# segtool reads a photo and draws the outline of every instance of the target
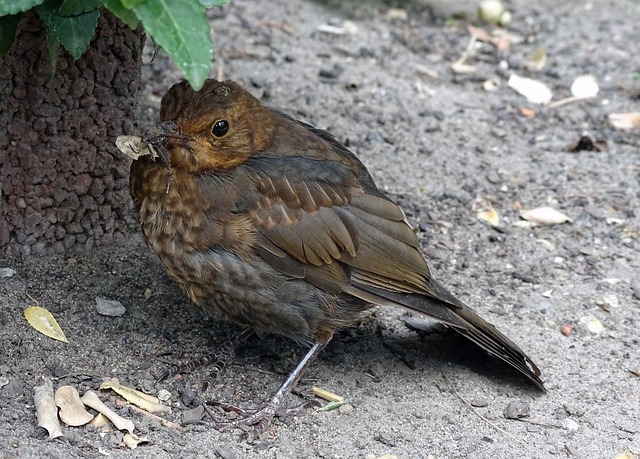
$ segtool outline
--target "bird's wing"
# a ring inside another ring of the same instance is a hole
[[[404,219],[402,211],[377,189],[364,186],[352,170],[338,163],[295,157],[256,156],[246,163],[259,194],[251,213],[260,236],[257,245],[262,257],[278,268],[292,275],[305,278],[313,283],[315,276],[332,272],[335,283],[331,291],[341,291],[354,281],[401,293],[417,293],[429,295],[428,287],[429,271],[425,261],[418,249],[415,235]]]

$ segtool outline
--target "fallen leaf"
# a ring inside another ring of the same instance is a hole
[[[585,329],[594,334],[601,334],[604,330],[604,326],[600,320],[592,315],[588,315],[590,316],[585,316],[580,318],[579,322]]]
[[[148,146],[139,136],[123,135],[117,137],[115,144],[119,150],[131,159],[136,160],[142,156],[150,155],[154,161],[157,157],[157,155],[153,149],[148,148]]]
[[[640,112],[631,112],[627,113],[613,113],[609,114],[608,119],[611,124],[617,129],[628,130],[634,129],[640,126]]]
[[[596,79],[593,75],[587,74],[576,77],[570,89],[573,96],[581,99],[588,98],[596,97],[599,91],[599,87]]]
[[[330,402],[343,402],[343,397],[321,388],[312,385],[312,390],[315,396],[321,398]]]
[[[81,401],[86,405],[102,414],[114,424],[118,430],[126,430],[132,434],[135,427],[132,421],[123,418],[107,407],[98,397],[93,391],[89,390],[82,396]]]
[[[547,104],[552,98],[552,91],[547,85],[540,81],[524,77],[521,77],[514,73],[512,73],[508,81],[508,86],[510,87],[520,94],[526,97],[530,102],[538,104]]]
[[[44,377],[42,385],[34,387],[34,403],[36,411],[38,426],[45,428],[49,435],[49,440],[63,436],[57,414],[57,409],[54,398],[53,385],[52,380]]]
[[[543,69],[546,64],[547,60],[547,54],[544,48],[538,47],[533,50],[526,58],[525,65],[529,70],[539,71]]]
[[[114,391],[131,403],[151,413],[156,413],[170,411],[170,407],[161,404],[157,398],[151,395],[141,392],[129,387],[120,384],[117,378],[104,382],[99,386],[100,390],[106,390],[110,389]]]
[[[41,333],[51,338],[67,343],[68,341],[64,333],[51,313],[45,308],[38,306],[32,306],[24,309],[24,315],[28,323],[35,329]]]
[[[485,210],[477,212],[476,216],[479,220],[484,222],[488,224],[493,227],[500,227],[500,217],[498,213],[493,209],[488,209],[490,210]]]
[[[87,411],[86,411],[76,388],[71,386],[62,386],[57,389],[54,396],[56,405],[60,408],[59,415],[60,419],[67,425],[72,426],[81,426],[90,422],[95,417]]]
[[[561,212],[551,207],[541,207],[537,208],[520,211],[520,216],[526,220],[532,222],[545,225],[550,225],[559,224],[572,221],[570,218]]]
[[[139,437],[139,436],[135,434],[134,434],[129,433],[125,434],[122,441],[124,445],[128,447],[130,449],[134,449],[140,444],[144,443],[148,443],[149,441],[147,438],[143,437]]]

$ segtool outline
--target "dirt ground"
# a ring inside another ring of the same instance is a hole
[[[408,17],[389,15],[390,2],[272,0],[268,2],[234,1],[211,15],[218,58],[211,73],[238,80],[266,103],[331,132],[361,157],[382,189],[399,202],[416,230],[435,277],[521,346],[540,365],[549,393],[542,394],[512,371],[454,335],[417,324],[400,310],[375,308],[352,327],[339,332],[287,402],[293,406],[309,398],[312,384],[344,396],[347,406],[326,413],[308,409],[294,419],[276,421],[258,441],[250,441],[238,431],[219,432],[204,426],[190,426],[181,431],[120,407],[117,412],[133,420],[149,442],[132,451],[120,446],[122,434],[63,425],[64,438],[50,442],[36,421],[32,395],[42,376],[55,378],[53,384],[95,390],[103,377],[116,377],[128,385],[153,393],[168,389],[172,411],[162,416],[179,424],[208,372],[202,370],[155,386],[154,381],[168,366],[154,355],[165,350],[198,350],[222,341],[238,330],[209,320],[173,285],[135,231],[127,244],[30,262],[2,259],[0,266],[16,272],[0,279],[0,458],[375,458],[386,455],[402,458],[497,458],[526,457],[630,458],[640,456],[640,376],[640,302],[639,219],[640,131],[618,131],[607,122],[608,114],[640,109],[640,63],[637,52],[640,3],[632,0],[507,2],[513,18],[509,29],[525,41],[513,40],[507,52],[482,42],[473,46],[465,64],[476,66],[473,73],[455,73],[450,67],[466,50],[470,37],[465,23],[448,20],[452,5],[400,2]],[[205,396],[251,406],[275,389],[304,350],[283,338],[269,336],[249,342]],[[592,73],[601,88],[597,97],[553,107],[532,104],[505,84],[511,72],[541,80],[552,88],[555,100],[567,97],[575,76]],[[145,91],[141,106],[141,132],[156,120],[160,97],[181,76],[162,55],[144,67]],[[66,345],[40,335],[23,320],[27,292],[53,313],[71,342]],[[551,205],[573,220],[552,226],[522,227],[519,210]],[[96,313],[96,296],[122,302],[127,312],[118,318]],[[607,151],[567,151],[582,135],[604,143]],[[549,56],[545,67],[538,71],[526,68],[527,55],[540,46]],[[502,227],[495,229],[477,219],[477,212],[491,208],[498,212]],[[506,419],[505,409],[515,402],[529,410],[528,418]],[[500,83],[494,92],[483,89],[487,79]]]

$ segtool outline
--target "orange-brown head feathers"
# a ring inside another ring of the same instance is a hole
[[[166,132],[165,146],[169,151],[171,168],[193,172],[230,169],[243,163],[256,152],[265,150],[273,141],[274,128],[270,110],[261,105],[259,101],[235,82],[208,79],[200,91],[194,91],[186,81],[175,84],[162,99],[159,126],[175,126],[175,132]]]

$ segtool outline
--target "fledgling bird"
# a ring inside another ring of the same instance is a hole
[[[329,134],[265,106],[235,82],[208,80],[197,93],[185,82],[176,83],[162,99],[160,121],[143,139],[160,155],[162,162],[145,155],[131,165],[130,188],[145,240],[156,251],[171,278],[185,290],[190,299],[212,317],[241,324],[257,332],[280,334],[312,346],[275,394],[258,410],[246,413],[243,419],[218,426],[254,425],[261,429],[268,425],[285,397],[338,329],[348,325],[373,304],[400,306],[444,323],[521,372],[543,391],[539,368],[518,346],[451,294],[432,277],[417,240],[399,207],[377,188],[369,172],[356,156]]]

